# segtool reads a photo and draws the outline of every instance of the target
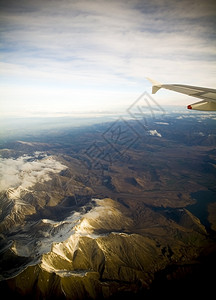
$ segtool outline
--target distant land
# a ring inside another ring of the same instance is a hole
[[[190,293],[194,296],[208,296],[214,292],[216,260],[216,113],[192,113],[177,111],[172,113],[168,110],[151,112],[144,116],[130,110],[122,115],[100,117],[96,120],[91,118],[79,122],[71,117],[56,119],[34,119],[33,121],[19,120],[20,126],[6,123],[0,139],[1,168],[0,209],[0,290],[10,296],[19,299],[115,299],[122,297],[130,299],[150,299],[154,297],[181,298]]]

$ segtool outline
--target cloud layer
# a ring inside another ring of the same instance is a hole
[[[101,0],[79,1],[39,1],[15,1],[10,0],[1,2],[1,45],[2,57],[1,62],[3,102],[5,110],[9,109],[5,101],[9,101],[18,110],[18,103],[26,113],[30,110],[71,110],[95,107],[102,109],[109,99],[110,107],[115,106],[116,98],[121,104],[128,103],[129,99],[125,99],[125,93],[129,93],[130,99],[145,89],[145,76],[150,75],[161,81],[174,81],[200,85],[213,85],[216,72],[215,62],[216,52],[215,42],[216,16],[216,2],[211,0],[203,1],[194,1],[186,0],[180,1],[162,0],[144,1],[139,0],[129,1],[109,1]]]
[[[44,157],[39,159],[38,156],[39,153],[35,153],[35,156],[22,156],[16,159],[8,158],[9,159],[4,158],[0,158],[0,175],[1,173],[0,182],[0,191],[5,191],[10,188],[12,191],[11,196],[19,199],[20,193],[23,189],[29,189],[38,182],[42,182],[47,181],[51,179],[50,174],[57,173],[66,168],[66,167],[52,157],[44,155]]]

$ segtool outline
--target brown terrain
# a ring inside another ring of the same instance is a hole
[[[27,154],[22,160],[25,167],[28,162],[29,179],[35,162],[44,170],[48,164],[57,164],[55,172],[49,171],[49,178],[37,181],[25,188],[12,187],[1,191],[0,246],[1,276],[0,289],[12,297],[28,299],[112,299],[123,297],[139,299],[151,299],[156,296],[183,297],[189,290],[194,296],[211,294],[214,288],[212,273],[216,266],[216,213],[216,152],[215,148],[216,142],[215,120],[208,120],[201,124],[195,119],[187,118],[183,119],[169,118],[169,125],[157,125],[150,123],[162,136],[151,135],[149,130],[143,128],[139,122],[131,121],[104,124],[76,130],[57,130],[49,134],[29,137],[22,140],[5,143],[2,147],[1,154],[6,163],[12,156],[15,161]],[[35,156],[36,150],[42,154]]]

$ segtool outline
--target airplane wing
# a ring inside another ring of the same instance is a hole
[[[216,89],[213,89],[201,87],[187,85],[177,84],[162,84],[152,79],[148,78],[147,79],[151,82],[152,86],[152,94],[155,94],[160,88],[164,88],[170,90],[180,93],[188,95],[194,97],[202,99],[203,100],[189,105],[186,107],[189,109],[199,110],[208,111],[216,111]]]

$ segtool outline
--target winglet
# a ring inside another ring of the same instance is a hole
[[[152,86],[152,94],[155,94],[162,86],[162,84],[150,78],[148,78],[146,77],[147,80],[151,82]]]

